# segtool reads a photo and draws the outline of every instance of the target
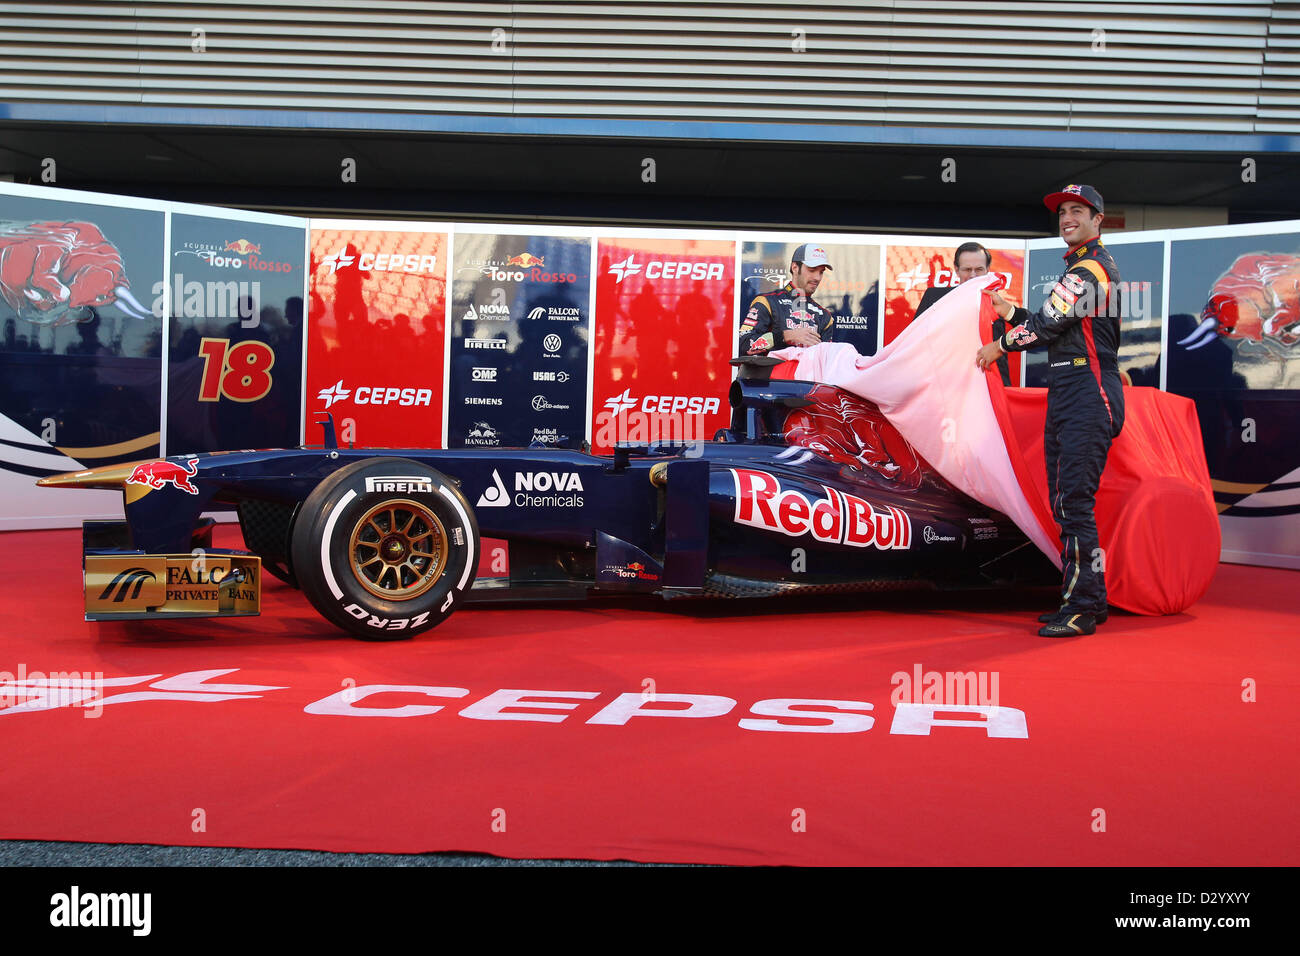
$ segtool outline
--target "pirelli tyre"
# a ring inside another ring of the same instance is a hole
[[[294,574],[310,602],[326,619],[357,637],[370,640],[406,639],[436,626],[458,607],[476,575],[480,545],[477,525],[470,507],[454,483],[431,467],[401,458],[375,458],[345,466],[316,487],[301,506],[292,534],[291,554]]]

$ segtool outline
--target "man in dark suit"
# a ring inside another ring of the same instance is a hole
[[[979,243],[971,241],[962,244],[955,250],[953,263],[958,285],[973,278],[987,274],[991,265],[991,253]],[[947,287],[930,287],[926,289],[914,315],[919,316],[928,308],[949,292],[954,286]],[[1007,356],[1003,354],[997,361],[1002,383],[1008,387],[1011,383]],[[992,333],[995,339],[1007,331],[1006,323],[999,317],[992,323]]]

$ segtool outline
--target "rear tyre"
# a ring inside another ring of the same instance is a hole
[[[346,465],[316,487],[303,503],[293,528],[291,549],[294,575],[313,606],[328,620],[353,635],[368,640],[394,640],[410,638],[437,625],[455,610],[474,581],[479,555],[479,533],[473,513],[455,484],[431,467],[403,458],[377,458]]]

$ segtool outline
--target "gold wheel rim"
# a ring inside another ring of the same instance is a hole
[[[448,536],[442,523],[428,507],[412,499],[389,500],[370,509],[355,524],[349,546],[349,560],[356,579],[370,593],[385,600],[404,601],[418,597],[435,584],[446,566],[448,554]]]

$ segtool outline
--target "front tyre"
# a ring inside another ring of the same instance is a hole
[[[479,556],[479,533],[472,511],[456,486],[438,471],[407,458],[374,458],[344,466],[315,488],[301,507],[292,533],[292,568],[304,593],[323,617],[355,636],[370,640],[394,640],[412,637],[437,625],[455,610],[475,578]]]

